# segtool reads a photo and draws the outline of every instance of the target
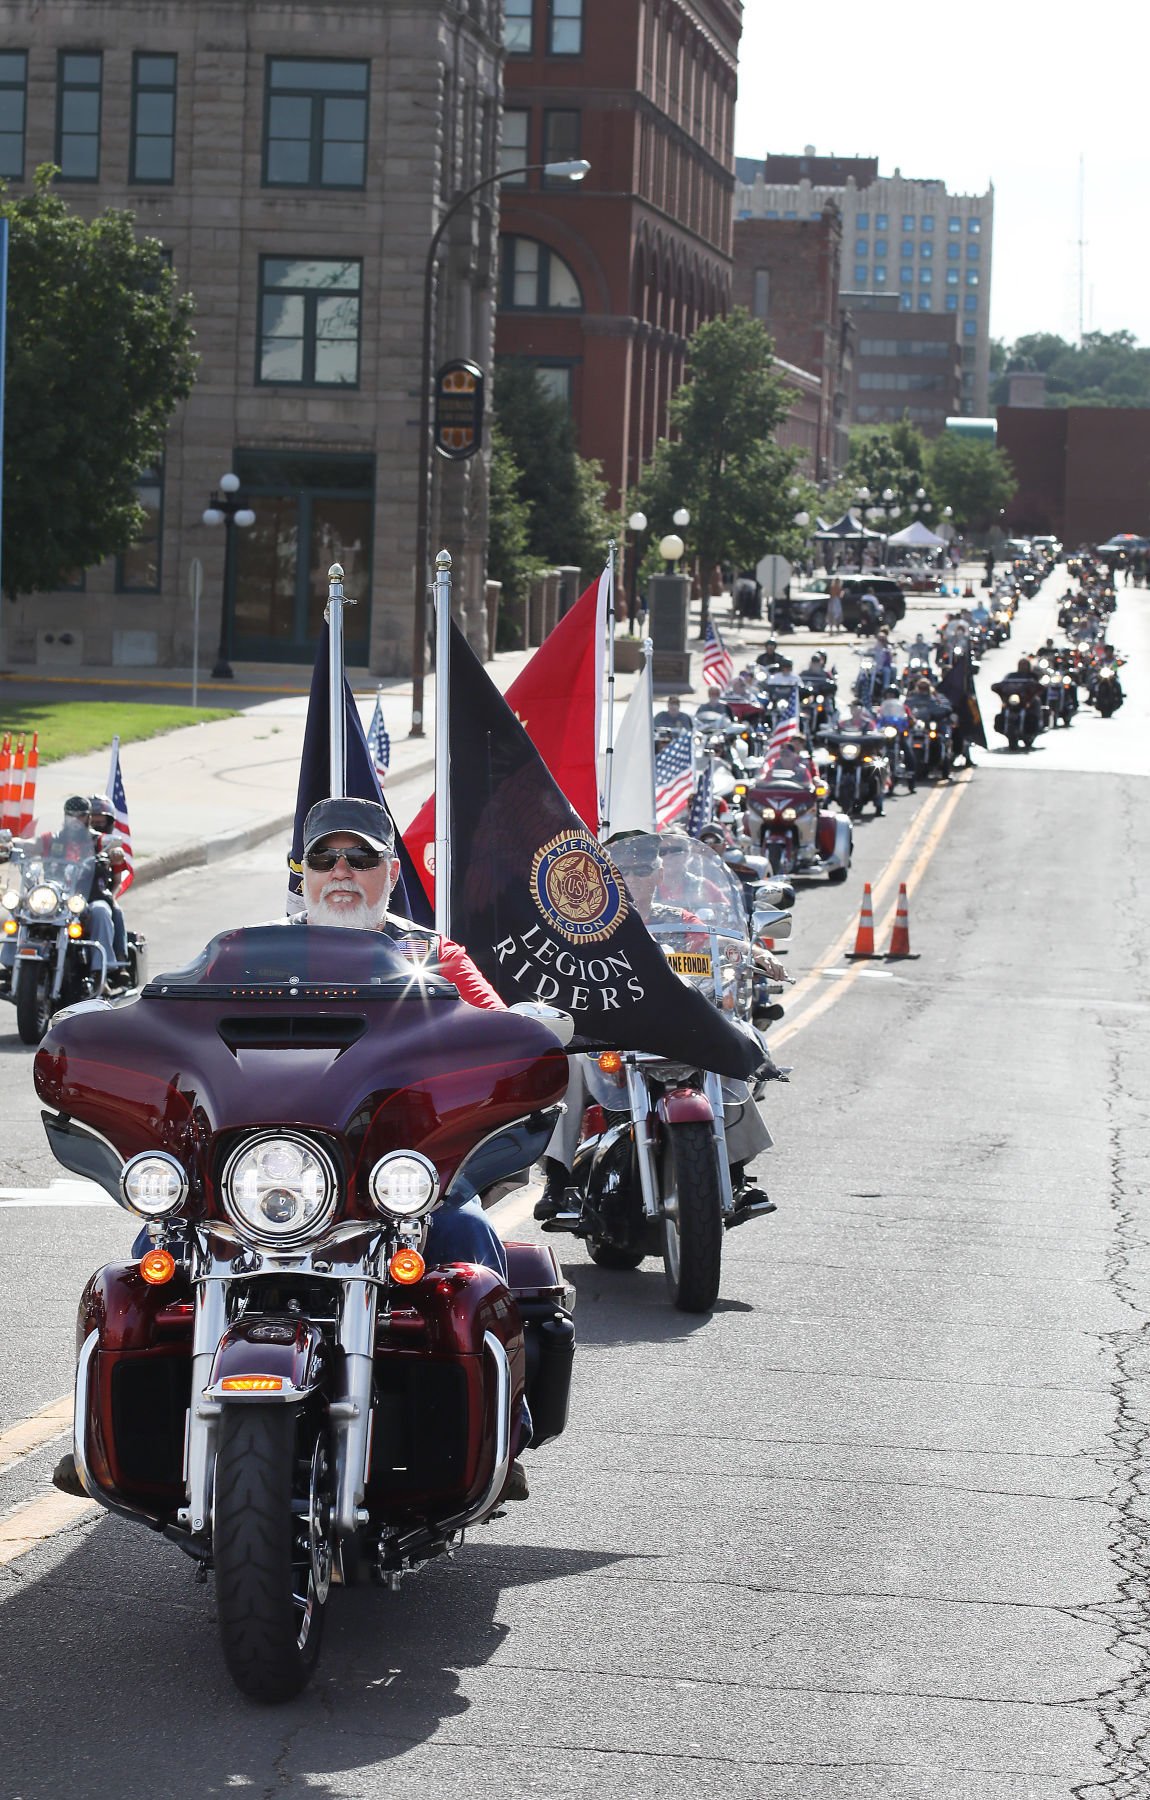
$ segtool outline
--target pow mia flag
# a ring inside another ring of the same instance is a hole
[[[451,937],[462,943],[504,1001],[539,999],[570,1012],[576,1024],[572,1050],[610,1047],[643,1050],[730,1076],[746,1077],[762,1059],[754,1045],[699,994],[679,981],[640,918],[609,855],[576,814],[510,709],[453,622],[449,708],[451,745]]]

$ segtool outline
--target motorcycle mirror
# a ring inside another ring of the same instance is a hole
[[[756,938],[766,937],[778,939],[786,939],[790,937],[793,929],[793,917],[790,913],[775,909],[755,909],[752,920],[752,931]]]
[[[790,908],[795,904],[795,891],[792,884],[777,880],[761,882],[755,890],[755,904],[759,907]]]
[[[574,1035],[574,1021],[568,1013],[538,1001],[521,1001],[513,1004],[508,1010],[526,1018],[531,1018],[549,1028],[564,1048],[570,1043]]]

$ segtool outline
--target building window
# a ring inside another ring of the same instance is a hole
[[[967,268],[965,276],[965,282],[968,287],[977,287],[980,282],[980,274],[978,270]]]
[[[951,233],[960,233],[962,228],[962,220],[960,216],[951,215],[948,219],[948,231]]]
[[[547,398],[560,401],[570,410],[572,396],[572,368],[570,364],[550,364],[534,363],[537,385]]]
[[[549,0],[548,39],[548,52],[554,55],[580,55],[583,47],[583,0]]]
[[[963,305],[963,311],[970,313],[976,313],[979,305],[979,296],[975,294],[969,294],[964,296]]]
[[[914,275],[914,268],[908,265],[905,265],[900,268],[900,282],[904,285],[909,285],[913,283]]]
[[[885,265],[875,265],[873,278],[876,285],[885,285],[887,278],[887,269]]]
[[[888,253],[888,245],[886,240],[882,238],[876,238],[874,246],[874,253],[876,258],[885,258]]]
[[[889,220],[887,214],[880,213],[875,215],[875,227],[878,232],[885,232],[888,228]]]
[[[575,160],[580,156],[581,130],[581,113],[576,110],[545,110],[543,116],[543,158],[544,163]],[[544,187],[557,187],[568,191],[571,185],[567,177],[543,177]]]
[[[977,217],[969,217],[967,221],[967,226],[968,234],[973,235],[979,235],[981,231],[981,220]]]
[[[948,243],[947,248],[947,255],[949,260],[958,260],[961,256],[961,245],[957,243]]]
[[[869,214],[865,213],[858,213],[856,216],[856,229],[860,231],[869,230],[870,223]]]
[[[927,311],[931,310],[932,302],[932,296],[928,293],[920,293],[918,299],[918,309],[921,311]]]
[[[966,250],[967,259],[970,261],[979,261],[981,249],[980,244],[973,242],[968,242]]]
[[[963,320],[963,335],[967,338],[972,338],[976,336],[977,332],[977,322],[973,320]]]
[[[102,53],[60,52],[58,59],[58,87],[56,157],[63,180],[97,182],[100,170],[100,145]]]
[[[558,254],[536,240],[511,235],[502,239],[502,284],[501,305],[508,310],[550,310],[581,311],[583,302],[580,287],[572,270]]]
[[[866,283],[868,279],[868,270],[866,265],[856,265],[854,271],[854,280],[857,285],[862,285]]]
[[[157,55],[136,53],[133,63],[132,129],[130,179],[135,183],[171,184],[174,176],[177,59],[175,55]]]
[[[768,219],[779,219],[779,212],[774,209],[767,209],[764,216]]]
[[[900,248],[900,254],[905,259],[914,258],[916,246],[913,240],[908,241],[903,241]]]
[[[0,176],[17,180],[23,180],[25,155],[24,146],[27,75],[27,51],[0,53]]]
[[[115,588],[119,593],[160,593],[162,584],[163,474],[162,465],[145,468],[138,477],[135,497],[146,513],[146,521],[140,535],[116,560]]]
[[[358,384],[361,274],[360,260],[261,259],[261,330],[258,380],[262,383],[313,386],[354,386]]]
[[[899,307],[901,311],[907,311],[912,309],[913,299],[911,293],[903,291],[900,295]]]
[[[811,211],[809,217],[812,222],[820,222],[823,214],[819,211]]]
[[[959,282],[959,270],[955,268],[947,268],[946,275],[947,286],[957,286]]]
[[[529,131],[530,113],[528,109],[506,109],[502,116],[502,133],[500,153],[500,166],[502,170],[521,169],[529,162]],[[516,187],[525,186],[527,182],[527,175],[522,173],[514,176],[504,176],[503,184]]]
[[[752,316],[763,321],[768,317],[770,288],[770,271],[765,268],[756,268],[753,273],[752,296]]]
[[[362,189],[365,179],[369,63],[362,61],[347,61],[268,58],[264,160],[264,186],[344,188]]]
[[[921,217],[920,228],[923,233],[930,233],[934,231],[935,222],[933,215],[925,215]]]
[[[914,232],[916,221],[914,215],[902,215],[902,229],[906,232]]]
[[[784,220],[793,220],[797,219],[797,212],[792,210],[785,210],[783,214]]]
[[[869,253],[869,240],[865,239],[861,239],[856,242],[855,252],[856,258],[866,258]]]
[[[976,354],[974,346],[964,346],[961,351],[961,358],[963,366],[971,366],[975,362]]]
[[[958,296],[955,294],[948,294],[945,299],[946,310],[953,312],[958,311]]]
[[[504,30],[503,39],[505,49],[512,54],[530,54],[533,47],[532,12],[534,0],[505,0]]]
[[[932,285],[933,279],[933,271],[929,268],[924,268],[919,270],[919,280],[920,286],[926,287]]]
[[[919,249],[920,260],[930,260],[933,256],[933,245],[928,242],[920,244]]]

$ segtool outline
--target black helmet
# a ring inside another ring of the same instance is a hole
[[[91,811],[89,799],[81,795],[72,795],[64,802],[63,812],[65,817],[87,817]]]

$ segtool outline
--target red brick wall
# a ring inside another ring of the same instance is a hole
[[[1053,531],[1069,545],[1103,541],[1115,532],[1129,531],[1150,535],[1150,408],[1082,407],[1037,409],[1002,407],[998,409],[998,444],[1011,456],[1020,487],[1007,509],[1006,524],[1011,531]]]

